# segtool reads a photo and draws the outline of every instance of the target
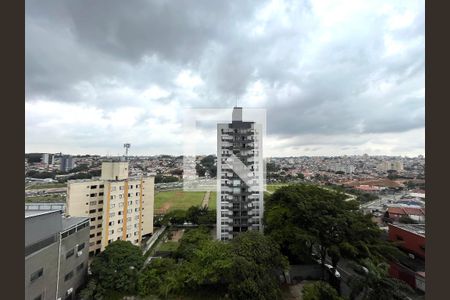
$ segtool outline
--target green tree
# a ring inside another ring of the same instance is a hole
[[[240,234],[231,241],[231,250],[233,254],[233,266],[230,274],[228,291],[233,299],[281,299],[281,291],[279,285],[277,274],[287,268],[288,264],[287,260],[281,253],[277,244],[270,238],[254,231],[250,231]]]
[[[283,254],[287,255],[291,262],[306,262],[314,250],[319,252],[324,276],[325,272],[324,266],[327,255],[332,259],[332,263],[335,267],[342,256],[357,260],[369,257],[374,260],[393,259],[402,255],[400,251],[390,243],[384,241],[380,238],[381,230],[371,221],[371,216],[362,214],[356,201],[345,201],[346,195],[340,192],[324,189],[318,186],[301,184],[302,185],[292,185],[280,188],[267,199],[265,215],[266,231],[280,246]]]
[[[194,252],[200,245],[202,242],[212,239],[208,228],[204,227],[199,227],[199,228],[187,230],[184,234],[180,242],[179,246],[177,250],[177,256],[185,259],[189,259],[193,256]]]
[[[404,300],[408,299],[407,294],[412,292],[411,288],[400,280],[388,276],[388,265],[384,263],[376,264],[367,259],[362,262],[369,272],[362,276],[354,276],[350,282],[350,286],[352,290],[350,298],[355,300],[358,295],[361,299],[374,300]]]
[[[166,216],[166,220],[168,220],[171,222],[169,223],[181,225],[182,224],[186,221],[186,211],[179,209],[169,212]]]
[[[173,259],[164,258],[152,260],[150,264],[148,265],[140,272],[138,280],[138,292],[140,296],[145,296],[153,294],[155,295],[159,295],[163,294],[161,287],[163,284],[165,276],[170,272],[177,268],[176,263]]]
[[[110,290],[125,294],[134,294],[136,291],[136,284],[138,280],[138,271],[143,267],[144,259],[140,247],[133,245],[131,242],[118,240],[108,245],[102,253],[95,257],[91,265],[92,277],[97,283],[97,291],[106,290]]]
[[[307,284],[304,286],[302,291],[304,300],[343,300],[343,298],[339,296],[336,290],[331,286],[327,283],[322,281],[318,281],[313,283]]]

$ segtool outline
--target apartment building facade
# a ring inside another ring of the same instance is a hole
[[[142,176],[130,178],[128,174],[128,161],[115,161],[111,162],[103,162],[101,175],[100,179],[68,181],[66,212],[72,216],[85,216],[90,218],[90,225],[89,255],[92,256],[103,251],[108,244],[116,240],[127,240],[138,246],[144,235],[153,233],[154,180],[153,176],[146,177]]]
[[[250,230],[263,231],[262,219],[264,208],[263,198],[264,186],[264,174],[262,146],[262,127],[259,123],[242,121],[242,108],[234,107],[231,123],[218,123],[217,128],[217,208],[217,239],[224,240],[230,240],[238,234]]]
[[[86,279],[88,264],[89,219],[81,217],[64,217],[61,211],[38,211],[26,210],[25,215],[25,299],[36,300],[53,299],[75,299]]]

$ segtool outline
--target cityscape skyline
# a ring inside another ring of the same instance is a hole
[[[130,155],[181,154],[182,108],[230,108],[237,103],[244,108],[267,108],[267,135],[265,153],[267,157],[287,156],[391,155],[414,156],[425,154],[424,109],[424,1],[390,1],[340,2],[315,1],[295,2],[282,1],[199,4],[189,4],[189,9],[180,8],[180,4],[140,1],[126,5],[113,1],[100,1],[87,12],[84,2],[26,1],[25,49],[26,63],[26,129],[25,152],[37,152],[112,155],[123,154],[121,144],[131,142]],[[198,149],[200,154],[216,153],[214,128],[203,128],[204,142]]]

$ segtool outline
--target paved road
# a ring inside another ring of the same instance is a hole
[[[163,226],[155,232],[154,233],[146,243],[145,248],[144,246],[143,254],[145,254],[154,244],[162,233],[166,230],[167,226]],[[148,264],[151,260],[152,257],[150,255],[146,260],[144,264],[144,266]]]
[[[206,207],[207,209],[208,205],[210,196],[210,191],[207,191],[204,196],[202,203],[202,207]]]

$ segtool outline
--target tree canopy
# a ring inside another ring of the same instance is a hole
[[[267,200],[265,213],[266,233],[270,236],[280,245],[282,253],[289,257],[290,261],[294,263],[309,262],[314,251],[319,252],[323,266],[327,254],[331,258],[334,266],[336,266],[341,256],[356,260],[364,259],[369,257],[377,261],[387,258],[392,259],[402,255],[400,251],[392,245],[380,238],[381,231],[376,224],[372,222],[371,215],[365,215],[359,211],[359,205],[355,200],[347,201],[347,196],[339,191],[325,189],[314,185],[298,184],[283,187],[274,192]]]
[[[101,299],[102,295],[106,297],[109,291],[133,295],[137,290],[138,274],[144,263],[144,259],[140,247],[133,245],[131,242],[118,240],[107,246],[104,251],[94,258],[91,267],[92,274],[91,281],[88,285],[89,291],[85,293],[86,299]],[[90,295],[94,298],[89,298]]]

